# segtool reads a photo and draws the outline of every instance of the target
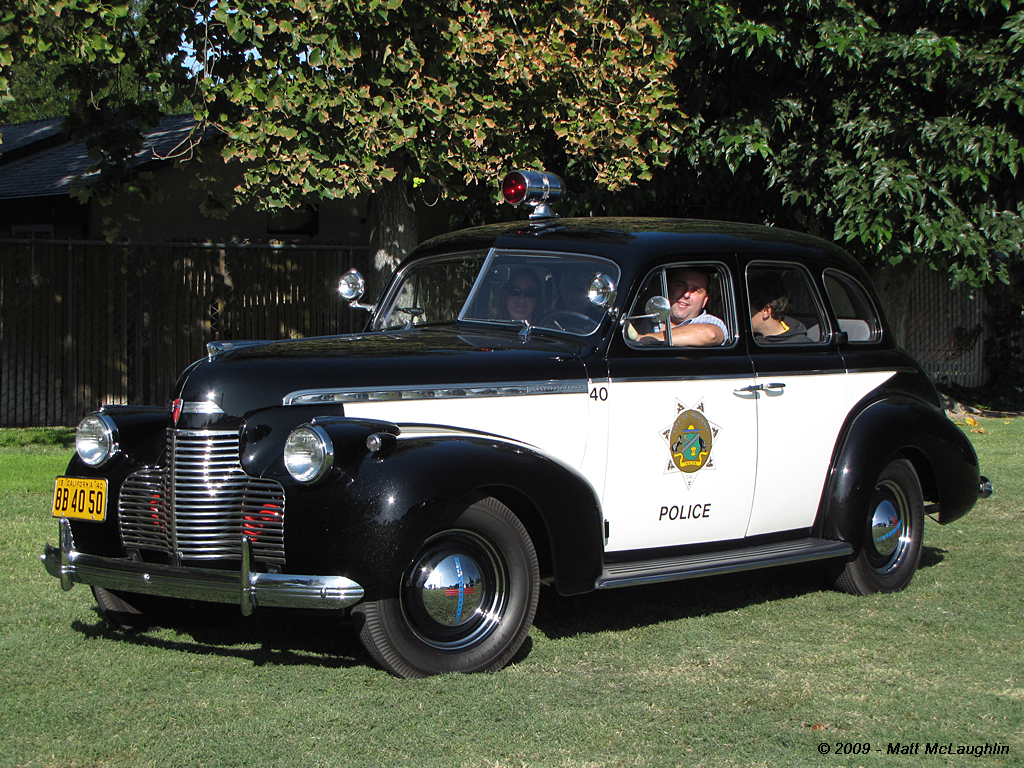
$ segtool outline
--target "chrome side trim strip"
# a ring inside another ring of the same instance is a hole
[[[182,403],[181,408],[181,413],[186,414],[224,414],[224,411],[215,402],[208,400],[206,401],[187,401]]]
[[[67,590],[77,583],[129,592],[239,605],[246,616],[256,607],[273,607],[319,609],[340,609],[353,605],[363,598],[364,590],[358,583],[340,576],[261,573],[251,571],[249,557],[243,556],[242,567],[237,571],[192,568],[149,563],[85,554],[74,549],[69,521],[60,519],[60,547],[47,544],[40,559],[49,574],[60,579],[62,587]],[[249,541],[243,541],[243,551],[248,555]]]
[[[801,539],[748,547],[742,549],[640,561],[606,564],[604,571],[595,584],[595,588],[602,589],[663,582],[736,572],[773,566],[785,565],[850,555],[854,551],[851,544],[841,541],[824,540],[810,537]]]
[[[366,387],[342,389],[332,388],[294,391],[284,396],[283,405],[296,405],[316,403],[327,403],[430,400],[441,399],[587,393],[589,384],[585,379],[565,381],[548,381],[485,383],[457,385],[433,385],[421,387]]]

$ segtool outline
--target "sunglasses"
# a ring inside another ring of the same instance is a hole
[[[537,298],[539,293],[538,289],[532,288],[524,288],[513,286],[506,286],[505,291],[508,296],[513,297],[525,296],[526,298],[533,299]]]

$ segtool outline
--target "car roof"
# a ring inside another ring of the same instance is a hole
[[[864,271],[851,256],[834,244],[813,236],[778,228],[731,222],[681,219],[635,218],[557,218],[538,224],[523,222],[476,227],[440,236],[424,243],[410,255],[410,259],[453,251],[498,248],[583,253],[602,256],[617,262],[625,273],[632,273],[661,258],[667,259],[678,256],[711,256],[741,253],[801,259],[815,259],[861,275]]]

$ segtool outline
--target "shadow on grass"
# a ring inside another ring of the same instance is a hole
[[[363,649],[352,625],[336,616],[272,609],[261,609],[248,618],[236,613],[230,606],[225,606],[225,613],[218,618],[193,623],[186,620],[165,623],[162,627],[143,630],[118,628],[107,621],[96,607],[97,619],[94,623],[79,621],[72,622],[72,629],[89,638],[98,638],[142,646],[202,655],[212,655],[242,659],[258,667],[268,665],[335,668],[374,667],[373,662]],[[175,638],[167,638],[167,632],[174,632]]]
[[[551,639],[613,631],[621,631],[658,623],[733,611],[751,606],[833,590],[823,563],[811,563],[652,585],[602,591],[566,597],[551,589],[543,589],[534,624]],[[216,620],[203,623],[183,621],[170,622],[162,629],[147,631],[117,629],[98,613],[95,624],[76,620],[71,627],[85,636],[200,655],[209,654],[246,660],[256,666],[273,665],[336,668],[377,667],[360,643],[356,629],[351,623],[335,615],[277,609],[259,609],[251,617],[243,617],[227,606]],[[942,562],[947,551],[932,547],[923,547],[919,568],[930,568]],[[511,662],[522,662],[533,648],[529,636]],[[166,636],[168,631],[176,633],[174,639]]]
[[[729,612],[750,606],[785,600],[834,589],[825,563],[807,563],[731,574],[588,593],[569,597],[560,596],[552,588],[543,592],[534,624],[552,639],[611,631],[620,631],[663,622]],[[919,569],[932,567],[943,561],[945,550],[923,546]]]

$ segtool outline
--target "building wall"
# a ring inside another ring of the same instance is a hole
[[[156,171],[159,199],[145,202],[137,195],[126,193],[110,206],[93,205],[89,215],[92,232],[101,233],[107,228],[104,219],[112,219],[120,228],[120,239],[145,241],[265,242],[274,238],[295,242],[322,240],[343,244],[365,245],[369,236],[367,224],[367,194],[355,200],[327,200],[319,202],[318,228],[314,234],[285,235],[274,233],[271,224],[271,215],[251,204],[239,206],[222,217],[212,216],[203,211],[208,191],[185,166],[168,165]],[[221,194],[230,194],[231,180],[222,185]]]

